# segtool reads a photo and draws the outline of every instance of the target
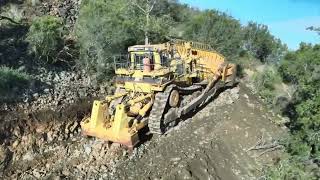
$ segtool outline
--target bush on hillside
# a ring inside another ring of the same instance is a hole
[[[306,179],[311,180],[316,179],[314,175],[314,173],[310,167],[310,169],[306,169],[307,165],[298,161],[296,159],[288,157],[284,157],[284,158],[272,167],[269,167],[265,174],[266,174],[266,177],[262,179],[271,180],[293,180],[291,179],[300,180],[304,180]]]
[[[18,94],[21,94],[25,88],[27,88],[29,83],[30,77],[30,76],[23,72],[3,66],[1,67],[0,68],[0,99],[1,101],[10,99],[11,98]]]
[[[276,96],[275,92],[275,84],[280,83],[281,81],[281,79],[278,73],[275,69],[271,67],[267,67],[261,72],[256,72],[254,75],[253,79],[256,90],[257,93],[269,104],[273,104],[274,101]]]
[[[284,82],[295,85],[297,88],[291,103],[293,113],[290,117],[290,122],[286,125],[290,128],[291,136],[285,147],[289,156],[290,163],[288,163],[284,160],[280,161],[280,165],[270,171],[272,179],[283,179],[283,177],[288,177],[284,179],[320,179],[320,118],[320,46],[318,45],[313,46],[309,44],[302,43],[300,47],[297,51],[288,53],[283,60],[279,68],[279,72]],[[285,163],[285,166],[281,165]]]
[[[275,38],[269,31],[268,27],[266,25],[258,24],[254,22],[249,22],[249,24],[243,28],[244,40],[244,49],[245,49],[256,58],[262,62],[273,62],[271,63],[279,62],[287,48],[286,46],[282,44],[280,40]]]
[[[127,28],[133,23],[130,20],[129,15],[123,7],[124,2],[123,0],[117,1],[106,1],[102,0],[92,1],[83,1],[76,27],[76,32],[79,48],[80,46],[80,57],[78,61],[78,64],[89,72],[98,73],[98,76],[111,72],[109,64],[113,62],[112,56],[120,53],[125,52],[127,45],[131,42],[135,42],[135,37],[130,35],[131,29]]]
[[[238,57],[241,50],[242,37],[241,26],[239,22],[226,14],[217,11],[211,10],[206,11],[197,13],[197,15],[194,15],[191,20],[187,25],[184,34],[185,38],[204,43],[211,45],[212,48],[221,53],[225,56],[229,57],[229,60],[235,60],[234,58]]]
[[[37,18],[32,22],[31,26],[27,35],[27,39],[26,39],[29,44],[32,51],[35,55],[38,58],[48,63],[53,63],[57,61],[57,55],[60,50],[62,50],[63,46],[63,24],[61,20],[61,19],[51,16],[43,16]]]

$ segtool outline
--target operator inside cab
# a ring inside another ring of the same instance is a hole
[[[147,72],[151,72],[153,69],[153,65],[151,61],[150,56],[149,54],[145,54],[143,60],[143,71],[149,73]]]

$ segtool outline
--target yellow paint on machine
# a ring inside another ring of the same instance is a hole
[[[226,84],[234,74],[236,65],[227,63],[224,57],[210,48],[210,46],[204,44],[179,40],[162,44],[150,45],[139,45],[128,47],[130,61],[126,62],[127,66],[121,65],[120,67],[115,69],[116,76],[121,79],[114,85],[120,90],[111,96],[107,96],[103,101],[94,101],[90,118],[84,119],[81,123],[83,134],[99,138],[108,141],[119,143],[125,145],[132,149],[139,141],[138,132],[148,125],[148,121],[143,119],[147,116],[152,109],[155,103],[155,97],[157,93],[163,93],[169,85],[182,85],[186,87],[190,86],[197,81],[197,83],[208,82],[208,87],[213,85],[219,78]],[[147,54],[152,57],[151,71],[144,71],[141,67],[141,59]],[[170,59],[169,64],[165,61]]]
[[[90,136],[99,137],[97,138],[103,139],[107,141],[120,143],[125,145],[130,148],[134,147],[138,142],[138,130],[142,128],[142,124],[134,130],[128,127],[127,116],[125,110],[125,105],[118,105],[116,111],[115,117],[113,121],[108,117],[107,112],[107,105],[100,101],[95,101],[92,109],[92,113],[91,117],[86,119],[81,123],[83,134]]]

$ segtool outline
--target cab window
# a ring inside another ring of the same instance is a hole
[[[141,70],[143,70],[143,60],[145,57],[147,53],[148,55],[148,56],[150,59],[151,64],[154,64],[154,58],[153,53],[149,53],[148,52],[140,54],[135,53],[134,52],[132,57],[134,58],[132,62],[134,65],[134,69]]]

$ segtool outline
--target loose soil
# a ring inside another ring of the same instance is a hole
[[[88,115],[90,111],[91,101],[85,100],[81,101],[75,105],[71,105],[59,112],[45,111],[29,114],[1,112],[0,119],[0,175],[5,179],[100,179],[216,179],[258,179],[262,174],[263,168],[277,161],[282,151],[274,151],[262,154],[263,150],[259,151],[246,151],[262,138],[268,143],[286,136],[286,129],[275,124],[281,119],[270,111],[253,95],[249,89],[240,84],[238,87],[224,91],[214,100],[202,109],[194,113],[192,117],[186,118],[175,127],[164,135],[160,136],[144,135],[145,141],[131,152],[118,145],[109,143],[92,138],[82,137],[79,123],[84,116]]]

